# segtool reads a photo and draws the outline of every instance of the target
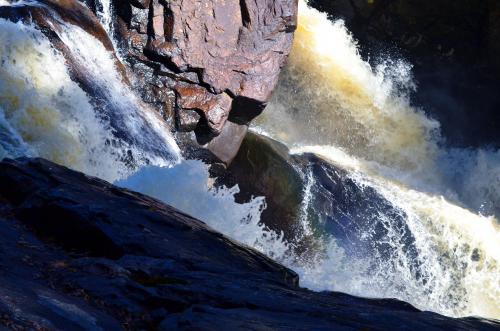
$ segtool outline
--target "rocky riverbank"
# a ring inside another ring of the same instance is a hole
[[[0,0],[0,59],[0,329],[27,330],[334,330],[500,330],[499,322],[470,317],[456,319],[420,310],[405,302],[450,316],[497,316],[497,239],[474,234],[493,233],[490,221],[440,200],[429,218],[427,209],[437,198],[421,194],[409,196],[399,182],[355,176],[354,171],[319,146],[300,149],[248,131],[249,122],[264,109],[290,52],[297,21],[297,0],[211,1],[115,0],[46,0],[34,1]],[[158,171],[151,181],[164,193],[167,188],[179,199],[174,203],[139,186],[125,186],[161,199],[167,203],[109,184],[102,177],[121,186],[132,173],[142,185],[141,172],[153,169]],[[315,105],[331,106],[316,93],[302,95],[297,88],[315,81],[331,91],[335,86],[305,77],[288,84],[284,115],[309,108],[290,105],[288,99],[311,98]],[[386,22],[378,9],[396,10],[386,2],[374,0],[359,7],[361,1],[348,1],[359,16],[368,13],[372,28]],[[305,118],[298,119],[308,127],[301,135],[318,135],[321,144],[336,144],[330,137],[353,138],[348,132],[326,136]],[[245,210],[237,217],[232,207],[259,200],[254,219]],[[265,249],[255,243],[262,237],[271,243],[276,233],[285,249]],[[360,151],[348,157],[358,165],[373,146],[361,139]],[[186,201],[202,222],[172,207],[182,208],[180,200]],[[204,197],[226,196],[228,203],[203,203]],[[388,153],[388,159],[408,152],[404,143]],[[283,115],[275,121],[285,131],[295,131]],[[422,40],[413,36],[402,38],[418,49]],[[321,290],[341,291],[362,296],[401,299],[370,299]],[[230,217],[204,217],[212,211],[224,211]],[[317,58],[315,53],[304,65],[306,75]],[[191,161],[197,167],[166,173]],[[443,57],[461,60],[445,49],[438,50]],[[424,231],[414,231],[411,226],[426,221]],[[363,62],[362,69],[371,77],[371,67]],[[398,30],[400,25],[386,24],[387,31]],[[355,44],[350,59],[359,57]],[[401,119],[391,129],[408,123]],[[340,119],[327,118],[330,125]],[[325,15],[319,22],[328,23]]]
[[[27,158],[0,162],[0,231],[2,238],[0,245],[0,322],[9,329],[65,330],[174,329],[197,330],[231,329],[272,330],[360,330],[416,330],[497,330],[500,326],[495,322],[471,318],[454,319],[427,312],[421,312],[405,303],[394,300],[362,299],[339,293],[327,292],[317,293],[298,287],[299,279],[294,272],[212,230],[204,224],[152,198],[116,187],[96,178],[92,178],[44,160]]]

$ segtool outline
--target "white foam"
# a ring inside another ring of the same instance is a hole
[[[478,215],[451,203],[441,196],[428,194],[411,189],[371,172],[370,166],[332,147],[313,146],[294,149],[293,153],[315,153],[339,167],[349,170],[350,176],[360,187],[372,187],[396,208],[403,212],[408,226],[415,240],[414,244],[418,252],[417,260],[405,253],[399,243],[403,242],[402,233],[392,227],[397,225],[381,211],[379,217],[390,233],[388,243],[394,246],[394,253],[389,260],[382,260],[375,256],[367,256],[363,259],[355,258],[346,254],[336,246],[334,237],[326,241],[327,255],[306,268],[295,266],[302,276],[303,284],[314,289],[323,290],[328,289],[346,292],[362,296],[383,297],[395,297],[411,303],[422,309],[435,311],[452,316],[465,316],[474,315],[498,318],[500,303],[500,230],[494,218]],[[410,267],[418,264],[418,274]]]
[[[122,81],[117,72],[113,58],[100,42],[80,28],[61,22],[62,30],[58,30],[59,36],[69,49],[76,63],[86,70],[84,74],[92,78],[106,103],[97,108],[86,94],[71,78],[63,55],[52,47],[48,39],[33,26],[0,19],[0,123],[9,138],[0,139],[4,156],[15,157],[23,155],[40,156],[102,178],[113,180],[129,173],[132,169],[122,161],[128,154],[132,154],[137,165],[148,163],[167,165],[177,162],[180,152],[166,125],[139,101]],[[128,141],[115,137],[116,130],[122,130],[122,136],[131,137]]]
[[[202,161],[187,160],[172,168],[158,167],[145,167],[127,179],[116,182],[117,185],[141,192],[159,199],[205,222],[216,230],[221,232],[274,258],[279,259],[283,258],[288,250],[288,246],[283,240],[282,235],[269,230],[259,223],[262,210],[266,208],[265,199],[261,197],[253,197],[249,203],[239,204],[235,202],[235,195],[240,191],[237,186],[230,188],[222,187],[217,189],[211,187],[207,167]]]
[[[52,48],[48,40],[32,26],[12,22],[0,19],[0,54],[1,58],[0,77],[0,109],[4,126],[9,129],[11,139],[15,139],[15,143],[5,147],[8,156],[15,157],[25,154],[25,150],[30,150],[32,155],[42,156],[60,163],[74,167],[85,172],[106,177],[114,177],[103,172],[116,167],[111,151],[107,148],[105,142],[109,139],[108,128],[99,121],[95,114],[87,96],[76,83],[71,80],[66,68],[64,58]],[[105,155],[108,157],[98,157],[97,154]]]
[[[396,223],[381,211],[378,220],[387,229],[386,241],[394,248],[390,260],[382,260],[375,256],[354,257],[345,252],[337,243],[335,238],[325,238],[322,254],[292,266],[301,276],[302,284],[317,290],[337,290],[362,296],[383,297],[395,297],[411,303],[422,309],[435,311],[452,316],[475,315],[500,318],[500,236],[496,218],[482,215],[500,215],[500,155],[498,151],[486,150],[451,150],[438,147],[438,124],[409,103],[408,93],[415,89],[410,66],[401,61],[386,59],[374,68],[360,57],[355,41],[342,21],[330,22],[326,16],[308,7],[302,0],[299,6],[299,24],[289,64],[269,106],[257,122],[256,129],[288,144],[294,154],[315,153],[348,172],[357,185],[374,189],[406,217],[406,222],[415,240],[418,256],[413,260],[401,249],[402,235],[395,227]],[[420,265],[418,274],[412,265]]]

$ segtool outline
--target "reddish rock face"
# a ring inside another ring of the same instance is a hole
[[[182,113],[190,110],[201,111],[209,126],[211,128],[216,132],[221,132],[227,118],[227,110],[231,108],[232,100],[230,96],[226,93],[215,94],[209,93],[204,87],[185,84],[180,84],[174,88],[177,94],[177,106],[184,110]]]
[[[117,28],[124,44],[128,46],[128,59],[132,68],[141,77],[136,83],[139,90],[153,103],[157,103],[167,109],[174,109],[178,130],[187,131],[196,129],[197,134],[213,137],[220,134],[231,113],[231,119],[240,124],[246,124],[262,111],[277,82],[279,73],[290,51],[294,31],[296,27],[297,0],[242,0],[238,1],[210,0],[182,0],[172,1],[152,0],[148,1],[130,0],[130,2],[120,1],[115,2],[120,21]],[[176,92],[167,101],[170,106],[157,99],[149,92],[153,87]]]
[[[20,21],[33,23],[42,31],[51,42],[54,47],[66,58],[67,63],[72,79],[79,83],[85,91],[89,91],[92,84],[90,77],[86,73],[86,68],[82,67],[73,57],[71,53],[57,35],[56,31],[61,30],[60,20],[71,24],[81,28],[101,42],[104,47],[112,53],[112,57],[115,63],[117,71],[123,81],[128,84],[129,82],[126,73],[126,69],[116,56],[113,49],[113,45],[106,32],[99,22],[99,21],[88,8],[79,2],[74,0],[40,0],[39,3],[35,2],[25,4],[21,6],[0,6],[0,18],[8,19],[15,22]]]

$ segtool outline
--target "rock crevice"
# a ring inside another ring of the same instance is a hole
[[[137,89],[152,103],[162,108],[174,118],[179,131],[195,131],[205,143],[221,133],[231,113],[238,113],[238,124],[246,124],[263,110],[277,82],[279,73],[289,54],[297,21],[297,0],[265,0],[253,1],[245,0],[225,2],[217,1],[164,1],[156,0],[146,1],[132,0],[113,3],[118,14],[117,35],[126,50],[127,60],[138,78],[135,82]],[[168,99],[160,97],[170,92]]]

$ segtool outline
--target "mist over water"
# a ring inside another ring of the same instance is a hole
[[[498,173],[498,151],[487,149],[449,149],[441,146],[440,124],[425,114],[423,110],[411,104],[409,94],[418,92],[411,73],[411,64],[389,58],[380,59],[377,66],[373,67],[361,58],[356,41],[340,19],[331,23],[325,15],[309,7],[302,0],[299,4],[300,20],[289,62],[282,75],[281,80],[267,109],[256,121],[255,130],[279,140],[290,146],[333,146],[364,162],[367,169],[404,184],[431,193],[444,195],[448,198],[484,214],[494,215],[494,205],[500,205],[500,197],[497,193]],[[460,185],[469,181],[473,173],[476,185]],[[471,202],[466,195],[472,195],[482,202]],[[486,177],[478,175],[488,169]],[[469,188],[475,189],[476,193],[470,194]],[[480,168],[484,171],[475,171]]]

